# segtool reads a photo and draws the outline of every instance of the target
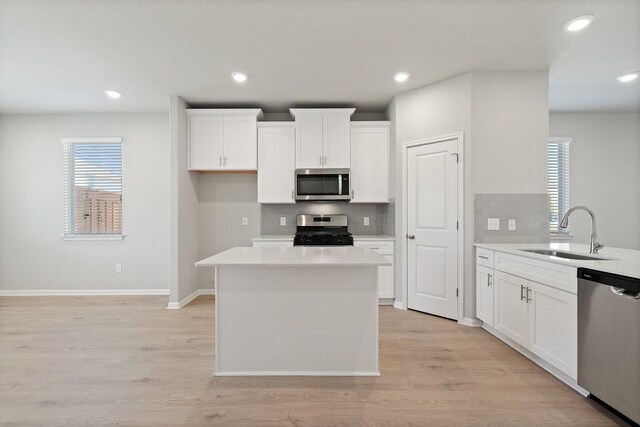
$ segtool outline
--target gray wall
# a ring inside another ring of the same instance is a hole
[[[170,302],[175,303],[185,298],[199,288],[199,273],[194,264],[199,259],[198,232],[199,208],[197,194],[199,182],[199,174],[187,171],[188,155],[188,138],[186,110],[187,106],[183,100],[176,96],[172,96],[170,105],[171,141],[171,285]]]
[[[551,113],[550,118],[550,136],[565,136],[573,138],[570,148],[570,205],[585,205],[594,210],[597,218],[599,240],[606,246],[640,250],[640,113]],[[572,215],[570,223],[570,231],[575,242],[588,243],[590,236],[590,220],[585,212],[577,212]]]
[[[234,247],[252,245],[251,239],[260,235],[260,206],[257,202],[257,174],[201,174],[198,192],[198,234],[199,240],[196,244],[199,253],[198,258],[202,259]],[[213,268],[199,268],[199,288],[204,289],[213,288]],[[248,225],[242,225],[242,217],[248,217]]]
[[[70,290],[169,289],[170,231],[169,121],[167,114],[62,114],[58,115],[0,115],[0,290]],[[64,222],[63,150],[60,137],[103,137],[120,135],[123,139],[123,231],[126,236],[122,241],[62,241]],[[122,263],[122,273],[115,273],[115,263]]]
[[[475,295],[473,254],[474,224],[474,193],[546,193],[546,148],[548,133],[548,72],[491,72],[472,72],[398,95],[388,116],[395,114],[395,137],[396,143],[395,164],[395,202],[396,236],[401,237],[402,200],[401,163],[401,145],[408,141],[430,138],[464,131],[465,205],[464,227],[465,231],[465,244],[463,249],[465,258],[464,317],[471,318],[475,316]],[[405,290],[402,285],[402,268],[396,268],[396,296],[401,301],[406,301]],[[396,266],[403,266],[404,246],[402,239],[398,239],[396,254]]]

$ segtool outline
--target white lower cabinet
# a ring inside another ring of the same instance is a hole
[[[390,266],[382,266],[378,267],[378,297],[382,299],[391,299],[395,297],[394,284],[394,242],[390,240],[357,240],[357,236],[354,240],[354,246],[368,248],[383,256],[393,264]]]
[[[577,380],[577,294],[566,289],[575,289],[569,281],[565,284],[551,281],[545,284],[530,279],[539,278],[547,280],[539,262],[527,258],[509,255],[515,262],[509,265],[510,273],[498,270],[498,262],[495,269],[476,263],[476,307],[477,317],[484,322],[483,327],[502,338],[508,345],[512,342],[520,346],[522,351],[535,361],[536,356],[574,380]],[[553,264],[549,270],[557,270],[558,266]],[[567,270],[567,277],[571,276],[571,271]],[[496,251],[496,256],[502,255]]]
[[[494,299],[495,309],[494,328],[519,344],[523,346],[527,346],[528,315],[527,311],[526,292],[528,281],[519,277],[497,271],[495,274],[495,290]]]
[[[494,280],[495,282],[493,269],[484,266],[478,265],[476,271],[476,305],[477,309],[476,316],[486,324],[490,326],[494,326]]]
[[[528,310],[528,348],[534,353],[559,369],[567,373],[573,378],[577,378],[577,296],[548,286],[533,282],[529,282],[529,288],[530,300]]]

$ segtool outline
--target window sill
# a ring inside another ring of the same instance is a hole
[[[63,240],[74,241],[115,241],[124,239],[125,235],[65,235],[61,236]]]

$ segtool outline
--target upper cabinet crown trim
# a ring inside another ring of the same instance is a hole
[[[347,114],[350,116],[355,112],[356,108],[293,108],[289,111],[295,119],[296,114]]]
[[[207,115],[234,116],[251,116],[255,115],[257,118],[261,118],[264,116],[262,110],[258,108],[254,109],[187,109],[186,111],[188,116]]]
[[[390,128],[392,122],[388,121],[351,121],[350,123],[352,128],[367,127],[385,127]]]
[[[258,128],[270,128],[272,127],[277,128],[281,128],[286,127],[295,128],[296,124],[294,121],[273,121],[269,122],[258,122],[257,125]]]

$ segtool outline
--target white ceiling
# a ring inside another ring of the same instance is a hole
[[[373,1],[335,0],[316,1],[172,0],[0,0],[0,113],[47,112],[167,111],[169,95],[178,94],[191,103],[260,106],[272,111],[283,111],[290,105],[355,105],[362,111],[379,111],[385,108],[395,94],[472,70],[550,70],[550,104],[553,111],[640,111],[640,82],[623,85],[614,80],[617,75],[640,70],[640,0],[511,0]],[[588,13],[596,15],[593,24],[581,33],[569,34],[562,29],[567,20]],[[229,77],[234,70],[249,72],[250,80],[244,85],[236,85]],[[398,70],[410,71],[411,79],[400,86],[391,77]],[[124,95],[118,102],[109,99],[102,93],[106,89],[120,90]]]

